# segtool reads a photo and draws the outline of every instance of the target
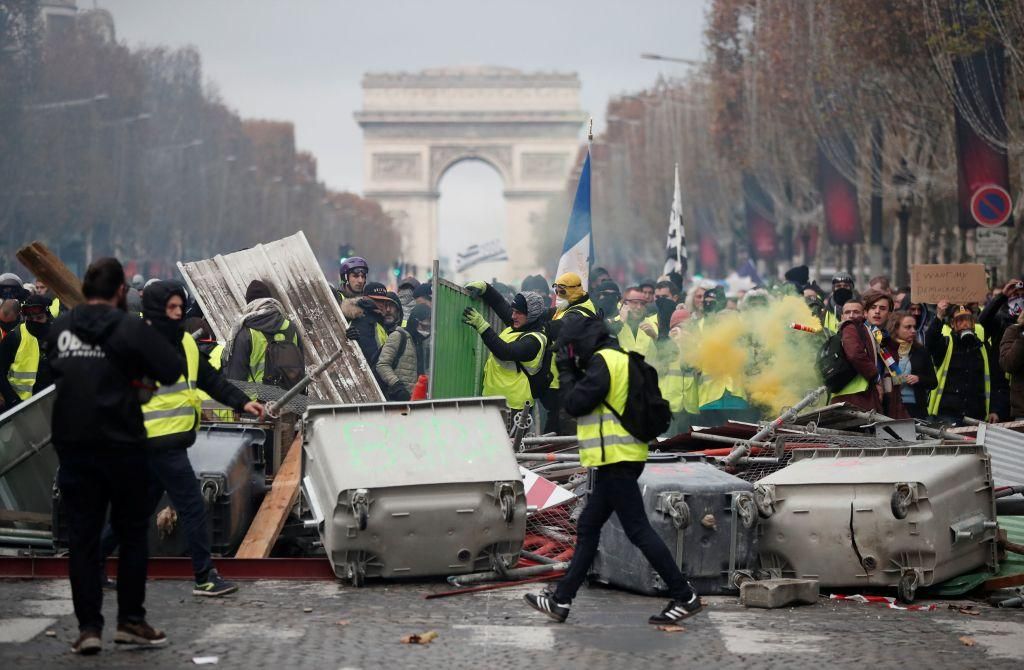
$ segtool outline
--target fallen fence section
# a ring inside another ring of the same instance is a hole
[[[244,297],[249,282],[258,279],[267,284],[275,298],[280,301],[301,337],[306,366],[311,369],[321,364],[342,346],[347,350],[325,373],[313,382],[310,388],[313,396],[340,403],[380,402],[385,399],[358,345],[347,340],[344,332],[348,326],[332,289],[325,277],[302,231],[293,236],[226,255],[219,255],[211,259],[178,264],[178,268],[201,306],[218,340],[225,341],[242,315],[246,304]]]

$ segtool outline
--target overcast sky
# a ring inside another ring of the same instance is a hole
[[[362,191],[361,133],[352,115],[361,105],[361,76],[368,71],[415,71],[436,66],[492,65],[531,70],[577,71],[582,83],[582,108],[594,116],[597,132],[602,128],[604,107],[611,96],[652,86],[659,74],[680,75],[687,66],[639,59],[641,51],[696,59],[702,57],[705,0],[285,0],[77,0],[83,10],[97,4],[113,13],[119,39],[134,45],[196,46],[202,55],[205,78],[216,85],[226,103],[244,116],[293,121],[299,148],[312,151],[319,163],[320,176],[332,189]],[[472,196],[475,170],[469,167],[462,178],[453,172],[444,181],[445,190]]]

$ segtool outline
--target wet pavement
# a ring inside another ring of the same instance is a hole
[[[665,601],[594,586],[581,591],[566,624],[555,624],[523,604],[522,595],[540,587],[535,585],[425,601],[424,595],[449,589],[444,583],[372,584],[360,589],[330,581],[243,581],[241,592],[221,599],[193,598],[189,582],[155,581],[149,584],[147,602],[150,622],[166,631],[171,641],[162,649],[134,649],[112,644],[115,599],[108,592],[103,653],[88,659],[68,653],[77,632],[67,580],[0,581],[0,668],[38,668],[59,666],[172,668],[193,667],[194,657],[217,657],[217,668],[368,668],[387,667],[446,668],[629,668],[699,664],[705,667],[769,668],[866,667],[1017,668],[1024,657],[1024,611],[980,607],[978,616],[963,615],[942,602],[936,611],[898,611],[878,606],[822,599],[815,606],[767,611],[745,609],[733,597],[705,597],[706,611],[685,623],[683,632],[662,632],[645,622]],[[401,644],[403,635],[435,631],[439,636],[427,646]]]

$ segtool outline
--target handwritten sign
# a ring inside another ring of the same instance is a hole
[[[983,264],[930,264],[930,265],[912,265],[911,287],[912,299],[914,303],[937,303],[945,299],[952,304],[962,304],[984,301],[987,291],[985,268]]]

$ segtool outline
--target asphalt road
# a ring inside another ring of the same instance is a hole
[[[189,583],[174,581],[149,582],[147,605],[150,623],[165,630],[171,640],[164,649],[129,649],[112,644],[115,599],[107,594],[105,649],[96,657],[82,658],[68,652],[77,630],[66,580],[0,581],[0,668],[97,667],[191,668],[195,657],[217,657],[217,668],[445,668],[634,668],[653,667],[820,668],[866,667],[943,668],[1018,668],[1024,656],[1024,610],[999,610],[981,606],[977,616],[961,614],[942,601],[935,611],[897,611],[878,606],[821,599],[815,606],[767,611],[745,609],[730,597],[705,597],[706,611],[685,623],[684,632],[662,632],[645,622],[665,601],[594,586],[582,590],[566,623],[557,625],[526,606],[521,597],[537,587],[522,587],[427,601],[423,596],[449,588],[444,583],[372,584],[359,590],[336,582],[259,581],[243,583],[240,593],[220,599],[193,598]],[[402,635],[436,631],[439,637],[425,647],[400,643]]]

